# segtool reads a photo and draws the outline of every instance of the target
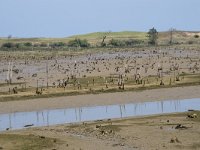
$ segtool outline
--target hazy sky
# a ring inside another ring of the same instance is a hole
[[[158,29],[158,31],[165,31],[172,27],[182,30],[200,30],[200,0],[0,0],[0,37],[5,37],[9,35],[16,37],[64,37],[76,34],[80,34],[92,32],[105,31],[125,31],[129,30],[134,31],[146,31],[150,28],[154,27]]]

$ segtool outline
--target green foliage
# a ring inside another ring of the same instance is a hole
[[[106,43],[101,43],[101,47],[106,47]]]
[[[29,47],[33,46],[31,42],[28,42],[24,43],[24,46]]]
[[[115,39],[111,39],[109,42],[109,45],[116,47],[120,47],[125,46],[125,42],[120,40]]]
[[[138,45],[142,43],[144,41],[131,39],[123,40],[112,39],[109,41],[109,45],[111,46],[118,47],[124,47],[124,46],[128,47]]]
[[[148,34],[149,42],[147,42],[151,45],[157,45],[158,33],[156,29],[154,28],[153,28],[149,30]]]
[[[9,42],[7,43],[3,43],[1,47],[4,48],[20,48],[24,46],[29,46],[29,44],[27,43],[13,43]]]
[[[71,40],[68,42],[68,46],[71,47],[90,47],[90,45],[86,39],[83,40],[79,39],[74,39],[76,40]]]
[[[54,48],[57,47],[64,47],[66,44],[63,42],[53,42],[55,43],[51,43],[50,46]]]
[[[6,42],[8,43],[3,43],[2,46],[2,48],[14,48],[15,46],[15,44],[10,42]]]
[[[24,45],[20,43],[16,43],[15,46],[16,48],[20,48]]]
[[[196,34],[195,33],[194,38],[199,38],[199,36],[200,35]]]
[[[132,39],[127,39],[129,40],[125,40],[126,47],[127,46],[131,46],[138,45],[142,43],[144,43],[144,41],[140,40],[138,40],[134,39],[136,40]]]
[[[89,47],[90,45],[86,39],[82,40],[79,40],[80,47]]]

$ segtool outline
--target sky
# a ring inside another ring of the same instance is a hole
[[[95,32],[105,32],[110,31],[114,32],[123,31],[147,31],[154,26],[159,31],[166,31],[173,27],[180,30],[200,31],[200,0],[0,0],[0,37],[6,37],[11,34],[14,37],[67,37],[73,35]]]

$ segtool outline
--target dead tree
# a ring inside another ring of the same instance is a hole
[[[103,48],[106,44],[105,43],[106,36],[103,36],[103,40],[102,40],[101,45]]]
[[[105,39],[107,38],[107,34],[108,36],[111,32],[110,30],[108,33],[107,31],[103,37],[101,44],[101,47],[105,47],[106,46]]]
[[[173,43],[173,32],[176,30],[174,28],[170,28],[169,31],[170,35],[170,39],[169,44],[172,45]]]
[[[13,93],[16,94],[18,93],[17,88],[18,87],[14,87],[13,89]]]

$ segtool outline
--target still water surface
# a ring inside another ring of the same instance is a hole
[[[149,102],[137,103],[133,103],[121,105],[114,105],[102,106],[88,107],[74,108],[60,109],[50,110],[46,110],[31,112],[19,112],[7,114],[0,114],[0,131],[3,131],[7,129],[22,129],[26,125],[33,125],[33,127],[46,126],[60,124],[69,123],[73,123],[86,121],[90,121],[102,119],[124,118],[127,117],[141,116],[158,114],[169,113],[180,112],[184,112],[190,109],[200,110],[200,97],[195,99],[174,100],[162,101]]]

